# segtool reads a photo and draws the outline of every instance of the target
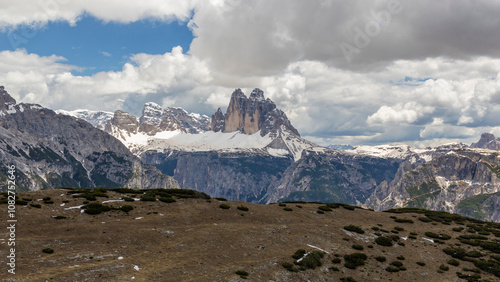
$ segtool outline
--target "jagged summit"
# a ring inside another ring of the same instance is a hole
[[[8,93],[4,88],[4,86],[0,86],[0,110],[7,110],[9,109],[9,105],[14,105],[16,104],[16,100],[8,94]]]
[[[483,133],[481,136],[480,140],[476,143],[472,143],[471,146],[473,148],[478,148],[494,150],[500,150],[500,138],[496,138],[493,134],[487,133]]]
[[[238,88],[232,94],[226,114],[222,115],[220,109],[212,116],[211,125],[211,129],[216,132],[220,131],[226,133],[238,131],[245,134],[253,134],[260,131],[260,135],[264,136],[272,132],[275,137],[279,135],[279,130],[286,130],[299,137],[300,135],[296,129],[292,126],[285,113],[276,108],[275,103],[269,99],[265,99],[263,91],[257,88],[252,91],[249,98]]]

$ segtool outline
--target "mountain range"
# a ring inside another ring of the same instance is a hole
[[[446,144],[435,148],[417,149],[404,145],[361,146],[333,149],[319,146],[302,138],[283,112],[259,89],[254,89],[248,97],[239,88],[233,92],[225,114],[220,108],[210,117],[185,111],[181,108],[164,108],[154,103],[146,103],[140,118],[118,109],[115,113],[83,110],[55,112],[37,105],[18,103],[2,87],[0,99],[0,135],[1,161],[3,168],[12,163],[18,167],[22,189],[33,190],[66,186],[73,187],[178,187],[197,190],[215,197],[258,203],[268,203],[280,201],[307,201],[340,202],[380,210],[402,207],[416,207],[457,213],[485,220],[499,221],[500,183],[499,139],[488,133],[483,134],[478,142],[470,145],[460,143]],[[0,178],[6,177],[5,171],[0,171]]]

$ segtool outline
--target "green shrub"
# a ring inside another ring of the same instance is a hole
[[[244,206],[238,206],[237,209],[243,211],[249,211],[249,208]]]
[[[333,210],[329,207],[325,205],[321,206],[319,206],[318,209],[322,211],[331,211]]]
[[[217,199],[215,200],[222,201],[227,201],[227,199],[226,198],[218,197],[214,199]]]
[[[52,200],[44,200],[43,203],[46,204],[52,204],[55,202]]]
[[[332,258],[332,263],[336,264],[341,263],[341,259],[339,258],[334,258],[333,260]]]
[[[282,266],[286,269],[291,272],[297,272],[299,271],[293,264],[288,262],[284,262],[283,264],[282,262]]]
[[[325,212],[321,210],[320,210],[315,211],[319,214],[324,214]]]
[[[442,264],[441,264],[439,268],[440,270],[447,271],[449,270],[449,266]]]
[[[45,248],[41,251],[48,254],[51,254],[55,251],[53,249],[49,248]]]
[[[367,259],[367,255],[363,253],[352,253],[354,254],[344,255],[344,259],[345,263],[344,266],[350,269],[356,269],[357,266],[361,266],[365,264],[365,260]]]
[[[306,254],[306,250],[302,249],[298,249],[292,256],[293,259],[297,260],[301,258]]]
[[[361,229],[361,227],[353,225],[347,225],[349,226],[344,226],[343,228],[348,231],[355,232],[360,234],[364,234],[365,232],[365,231]]]
[[[55,219],[65,219],[68,217],[59,215],[57,216],[52,217]]]
[[[408,223],[413,224],[414,222],[413,220],[409,219],[400,219],[398,218],[394,220],[395,222],[400,223]]]
[[[379,256],[375,257],[376,260],[380,262],[385,262],[386,261],[386,257],[382,256]]]
[[[403,266],[403,263],[399,261],[394,261],[390,263],[390,264],[399,268],[399,267]]]
[[[455,260],[456,259],[451,259],[447,261],[447,263],[454,266],[458,266],[460,265],[459,261]]]
[[[46,197],[42,198],[43,201],[47,201],[51,200],[51,197]]]
[[[470,274],[464,274],[460,272],[456,272],[457,276],[462,279],[464,279],[468,281],[478,281],[481,277],[482,276],[476,273]]]
[[[417,265],[421,266],[425,266],[426,265],[425,262],[421,261],[419,261],[418,260]]]
[[[83,206],[82,209],[84,209],[84,212],[88,214],[93,215],[99,214],[103,212],[106,212],[112,209],[109,206],[103,205],[99,203],[90,203],[88,204]]]
[[[381,228],[375,226],[370,228],[375,231],[379,231],[380,229]]]
[[[465,255],[468,257],[478,258],[484,256],[482,253],[476,250],[474,250],[467,252]]]
[[[283,210],[288,211],[293,211],[293,209],[288,207],[284,207],[286,208],[283,208]]]
[[[241,270],[239,270],[235,272],[237,275],[244,276],[248,276],[249,274],[248,272]]]
[[[390,265],[384,269],[389,272],[398,272],[400,271],[399,267],[395,267],[395,266]]]
[[[230,206],[227,204],[221,204],[218,206],[222,209],[230,209]]]
[[[442,251],[449,255],[455,258],[463,260],[464,259],[466,255],[466,251],[465,250],[461,248],[457,248],[449,247],[450,248],[446,248]]]
[[[119,210],[123,211],[127,213],[132,210],[134,209],[134,207],[130,205],[123,205],[125,206],[121,206],[120,205]]]
[[[122,197],[123,200],[129,202],[134,202],[134,199],[129,197]]]
[[[177,201],[174,198],[170,197],[161,197],[158,199],[162,202],[169,203],[173,203]]]
[[[145,193],[147,194],[143,194],[140,199],[142,201],[156,201],[156,196],[155,194],[151,194]]]
[[[456,232],[460,232],[464,230],[464,228],[462,227],[455,227],[451,229]]]
[[[321,260],[324,256],[324,253],[319,251],[312,251],[304,257],[301,261],[296,263],[303,268],[308,269],[314,269],[322,265]]]
[[[39,204],[33,203],[28,204],[32,207],[37,208],[41,208],[41,205]]]
[[[277,204],[281,207],[283,207],[287,205],[284,203],[281,203]]]
[[[439,239],[443,240],[447,240],[451,239],[451,236],[450,236],[446,234],[438,234],[431,232],[425,232],[425,235],[431,238]]]
[[[350,277],[343,277],[345,278],[340,278],[340,281],[345,282],[356,282],[356,280],[354,278]]]
[[[393,246],[393,242],[392,238],[385,236],[380,236],[375,239],[375,243],[382,246],[389,246],[387,247]]]
[[[352,244],[352,248],[358,250],[362,250],[365,248],[361,245],[354,244],[353,246]]]
[[[402,256],[398,256],[397,259],[400,260],[405,260],[405,257],[401,255]]]
[[[329,269],[332,271],[339,271],[341,270],[337,267],[330,267]]]
[[[427,217],[419,217],[418,219],[423,222],[432,222],[432,219],[431,219]]]
[[[396,230],[399,231],[404,231],[404,228],[397,226],[393,228]]]

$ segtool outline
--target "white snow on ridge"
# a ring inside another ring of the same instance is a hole
[[[403,159],[410,155],[414,153],[411,147],[407,145],[381,145],[377,146],[358,146],[353,149],[344,151],[360,155],[365,155],[383,158],[399,158]]]

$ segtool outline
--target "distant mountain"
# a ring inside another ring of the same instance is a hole
[[[79,110],[72,111],[56,110],[55,112],[59,114],[62,114],[72,116],[86,121],[93,125],[93,126],[102,130],[104,130],[106,123],[113,118],[113,113],[111,112],[99,111],[91,111],[83,109],[79,109]]]
[[[476,143],[471,144],[471,148],[478,148],[494,150],[500,150],[500,138],[495,138],[494,134],[487,133],[483,133],[481,136],[480,140]]]
[[[18,189],[26,191],[62,187],[135,187],[145,188],[150,187],[178,187],[177,182],[170,177],[161,173],[153,166],[144,164],[120,142],[108,134],[96,128],[85,121],[70,116],[58,114],[51,110],[36,104],[18,103],[0,86],[0,179],[6,179],[7,166],[14,165]]]
[[[355,148],[351,145],[347,144],[337,145],[332,144],[325,147],[336,150],[349,150]]]

